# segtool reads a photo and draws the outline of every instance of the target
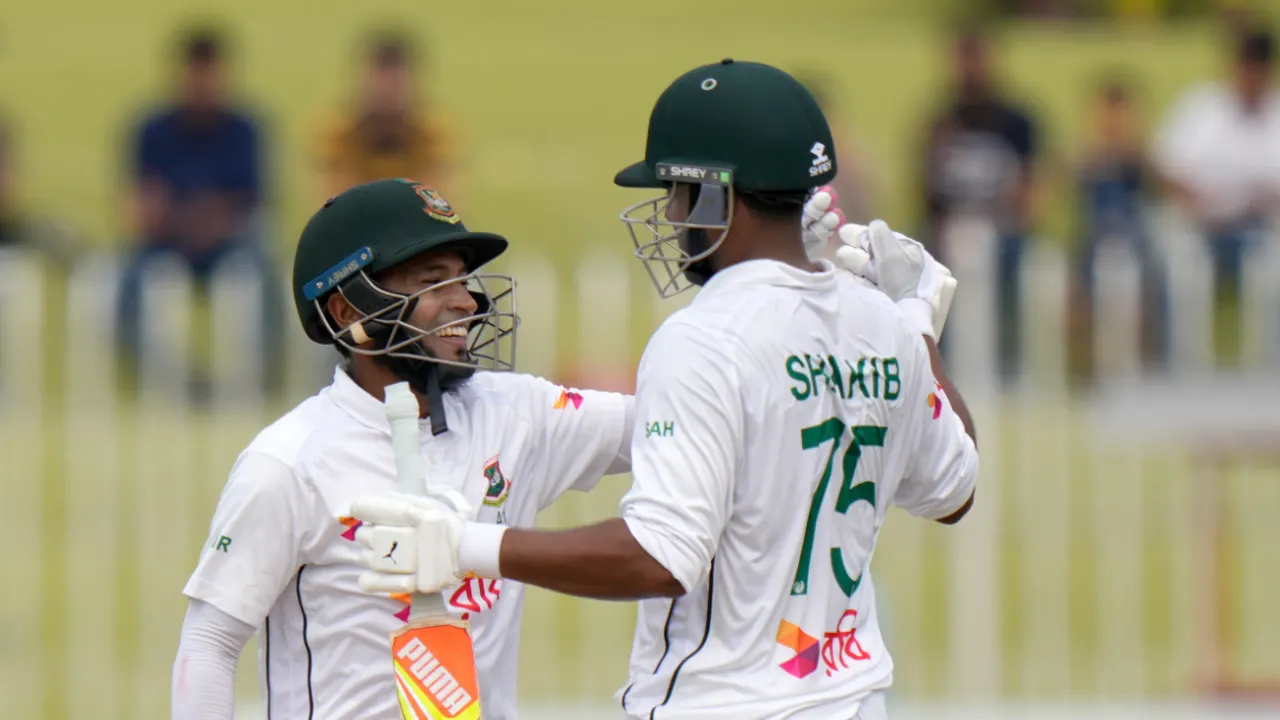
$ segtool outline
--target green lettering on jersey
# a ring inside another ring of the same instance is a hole
[[[787,374],[800,385],[791,388],[791,393],[796,400],[801,401],[807,400],[811,394],[811,386],[809,378],[804,373],[804,363],[798,356],[792,355],[787,358],[785,363]]]
[[[830,373],[830,380],[838,396],[844,399],[848,399],[848,395],[845,390],[839,367],[839,363],[837,359],[834,355],[828,355],[828,366]]]
[[[812,379],[812,394],[816,397],[819,391],[818,378],[826,379],[825,364],[824,360],[820,357],[814,358],[806,353],[805,358],[809,370],[809,374]],[[815,359],[817,364],[814,364]]]
[[[661,422],[654,421],[649,423],[645,423],[645,436],[647,440],[653,437],[670,437],[674,435],[674,422],[670,421]]]
[[[216,551],[220,551],[225,553],[229,553],[229,547],[232,541],[232,539],[226,536],[220,536],[216,542],[213,548]]]
[[[865,367],[867,360],[866,358],[860,358],[857,363],[856,372],[850,364],[850,371],[854,374],[850,381],[851,386],[855,378],[863,397],[868,398],[872,396],[868,391],[865,382]],[[850,394],[852,396],[852,387]]]
[[[885,382],[883,398],[887,401],[892,401],[897,399],[900,393],[901,388],[900,369],[899,360],[895,357],[891,357],[883,359],[883,367]]]
[[[860,357],[856,362],[829,354],[807,354],[790,354],[785,361],[785,370],[791,381],[790,393],[798,402],[820,397],[823,388],[843,400],[855,400],[860,395],[862,399],[882,398],[887,401],[897,400],[902,392],[901,366],[898,358]]]

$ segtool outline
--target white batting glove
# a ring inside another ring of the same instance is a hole
[[[362,497],[351,505],[351,515],[363,523],[356,531],[355,541],[365,547],[360,562],[370,569],[359,577],[359,586],[363,592],[380,595],[402,593],[433,593],[455,586],[463,581],[466,573],[459,566],[458,549],[469,509],[468,503],[454,490],[435,490],[425,497],[396,493]]]
[[[823,186],[805,203],[802,216],[802,236],[806,252],[811,261],[816,262],[821,259],[833,260],[831,238],[836,229],[844,223],[844,216],[836,206],[838,195],[830,186]]]
[[[844,215],[836,206],[838,197],[833,188],[824,185],[804,205],[802,217],[802,235],[807,255],[812,262],[825,259],[850,272],[863,284],[881,290],[903,309],[914,329],[936,340],[941,337],[957,282],[948,269],[929,255],[920,243],[902,234],[893,232],[883,221],[874,221],[868,226],[844,222]]]

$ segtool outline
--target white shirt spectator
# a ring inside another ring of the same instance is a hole
[[[1211,222],[1228,222],[1242,218],[1266,198],[1280,195],[1280,95],[1270,91],[1255,111],[1249,112],[1234,89],[1226,83],[1215,83],[1190,90],[1174,105],[1157,137],[1154,156],[1157,167],[1165,177],[1191,190],[1199,199],[1204,220]]]

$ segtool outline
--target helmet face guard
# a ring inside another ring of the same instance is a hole
[[[644,265],[661,297],[668,298],[705,283],[715,271],[708,260],[724,241],[732,221],[734,199],[732,172],[726,169],[692,165],[659,163],[656,167],[658,178],[668,186],[666,195],[647,200],[625,209],[619,216],[630,232],[635,246],[635,255]],[[682,219],[672,220],[672,206],[681,185],[690,185],[688,214]]]
[[[309,299],[315,303],[319,320],[334,342],[353,354],[407,361],[415,368],[427,363],[447,370],[442,376],[464,380],[477,370],[510,371],[515,368],[516,338],[519,322],[516,306],[514,279],[508,275],[473,272],[426,287],[409,294],[396,293],[381,286],[362,267],[332,286],[363,316],[344,328],[335,327],[323,305],[327,293]],[[418,327],[409,321],[419,299],[428,295],[455,292],[460,289],[467,291],[477,303],[477,310],[471,315],[451,320],[429,328]],[[468,339],[465,349],[457,360],[442,358],[429,351],[423,340],[443,334],[465,335]],[[364,347],[371,341],[374,347]]]

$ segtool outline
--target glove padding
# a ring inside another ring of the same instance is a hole
[[[938,341],[945,325],[957,284],[949,269],[934,259],[919,242],[891,230],[884,221],[876,220],[868,226],[849,224],[841,226],[836,233],[841,245],[835,252],[834,263],[871,283],[899,305],[915,330]]]
[[[835,190],[829,186],[822,186],[805,203],[802,216],[802,236],[806,252],[811,261],[816,262],[821,259],[831,259],[831,236],[845,221],[843,214],[836,206],[838,196]]]
[[[804,205],[802,217],[802,236],[807,256],[811,262],[828,261],[837,266],[852,269],[848,264],[842,264],[839,259],[840,254],[850,250],[843,241],[833,242],[831,238],[839,232],[844,233],[846,228],[865,228],[865,226],[846,223],[846,219],[843,213],[836,205],[838,198],[836,191],[829,186],[823,186],[816,191]],[[875,285],[859,272],[854,271],[854,277],[861,284],[873,287]]]
[[[448,489],[436,489],[423,496],[394,493],[362,497],[351,505],[351,515],[363,523],[355,532],[355,540],[365,548],[360,561],[369,569],[359,577],[359,587],[363,592],[380,595],[402,593],[435,593],[463,582],[466,574],[459,569],[458,548],[464,525],[470,514],[469,504],[458,492]]]

